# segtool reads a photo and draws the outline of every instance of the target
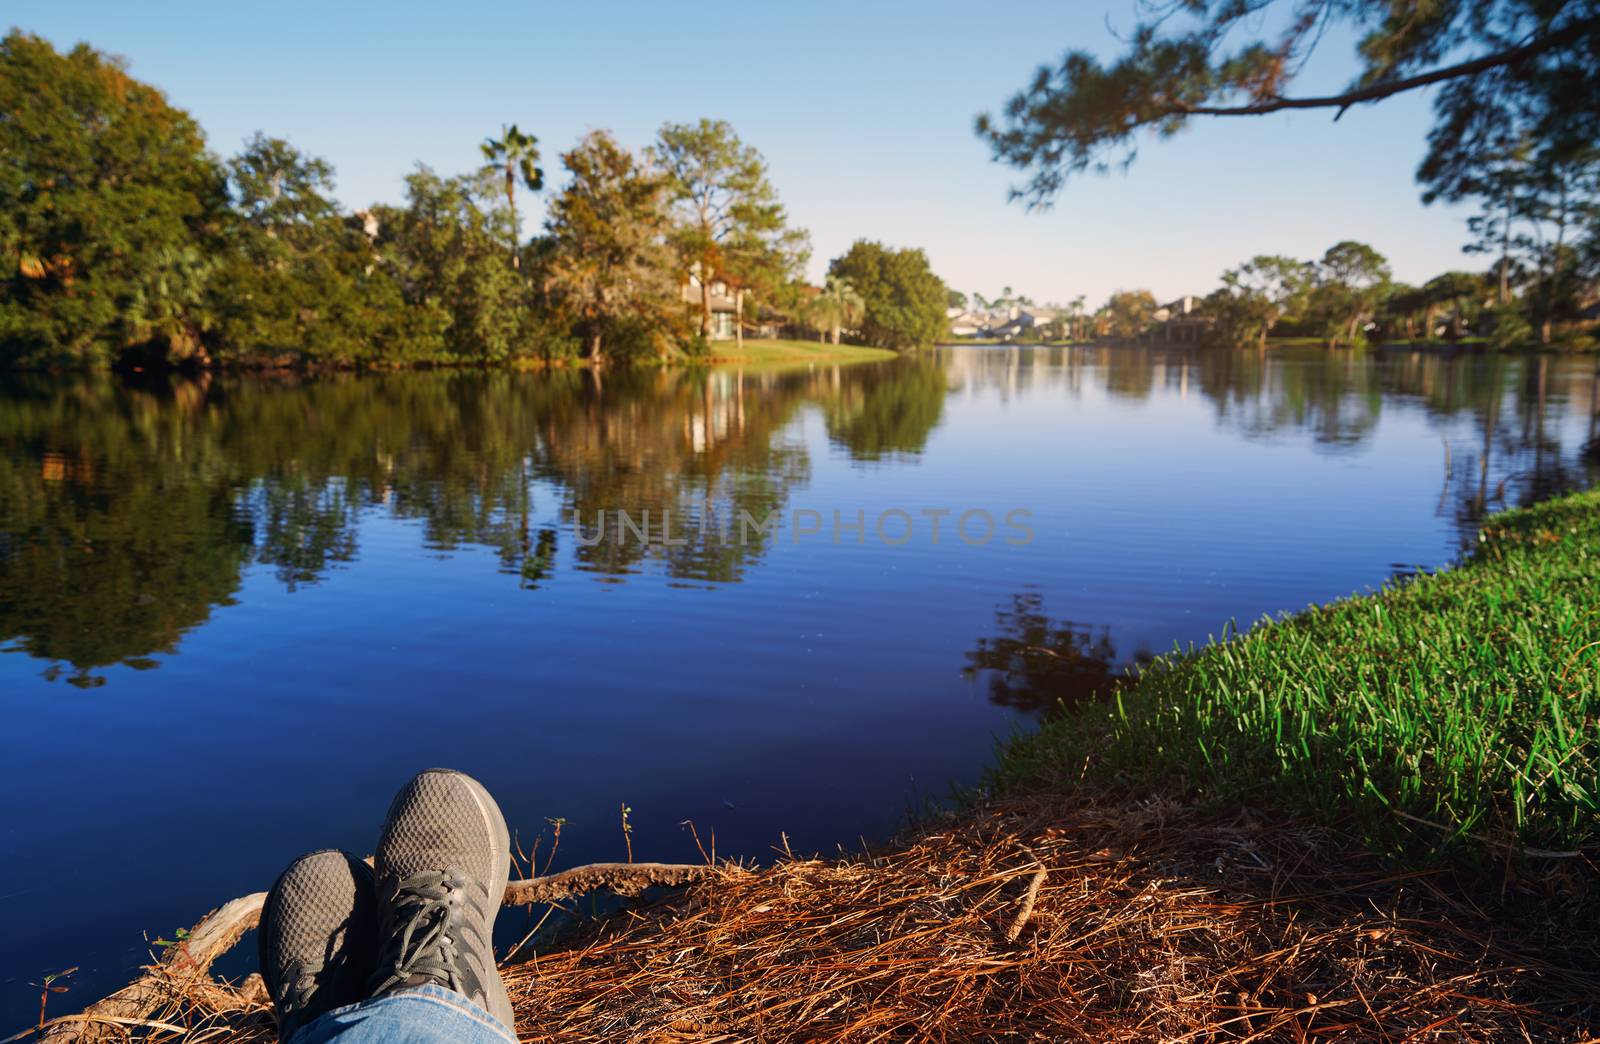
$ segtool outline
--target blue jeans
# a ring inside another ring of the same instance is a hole
[[[329,1012],[298,1030],[287,1044],[418,1044],[517,1044],[515,1033],[463,996],[434,984],[396,991]]]

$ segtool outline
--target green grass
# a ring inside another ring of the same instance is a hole
[[[1157,660],[1107,703],[1067,709],[1037,732],[1017,737],[1004,750],[995,776],[1001,785],[1037,786],[1080,777],[1122,778],[1136,785],[1186,787],[1220,799],[1241,799],[1355,822],[1379,848],[1502,851],[1505,844],[1560,850],[1593,849],[1600,840],[1600,504],[1599,492],[1572,496],[1491,519],[1473,553],[1451,570],[1257,625],[1244,635]]]
[[[778,339],[746,339],[741,352],[732,341],[720,341],[712,343],[710,355],[703,361],[716,365],[755,365],[809,363],[847,363],[884,360],[894,358],[895,352],[881,349],[848,345],[835,345],[813,341]]]

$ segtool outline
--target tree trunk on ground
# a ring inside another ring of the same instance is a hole
[[[745,292],[742,288],[735,291],[735,336],[737,348],[742,351],[744,342],[743,331],[743,312]]]
[[[700,282],[701,296],[701,336],[709,341],[711,336],[711,318],[709,286],[702,274]]]
[[[836,322],[831,329],[831,343],[836,346],[840,343],[841,328]]]
[[[598,332],[591,335],[590,339],[589,354],[590,363],[598,365],[603,361],[602,354],[602,340],[601,336]]]

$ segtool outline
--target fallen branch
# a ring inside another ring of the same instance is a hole
[[[685,885],[705,877],[710,868],[704,865],[648,863],[596,863],[577,867],[552,875],[511,882],[506,890],[502,905],[521,905],[551,902],[603,889],[628,897],[637,896],[649,887]]]
[[[44,1038],[61,1043],[89,1039],[98,1024],[134,1024],[146,1018],[163,1001],[208,975],[212,963],[235,946],[245,933],[258,925],[267,892],[258,892],[232,900],[208,914],[171,951],[167,959],[146,969],[140,978],[75,1015],[54,1019],[45,1028]],[[603,889],[631,898],[654,886],[679,886],[702,878],[711,868],[701,865],[648,863],[598,863],[577,867],[554,874],[509,882],[501,903],[508,906],[555,902]]]
[[[1029,854],[1039,868],[1031,879],[1018,912],[1006,933],[1005,938],[1008,943],[1014,943],[1020,935],[1033,913],[1039,892],[1047,877],[1047,869],[1032,851],[1028,850]]]

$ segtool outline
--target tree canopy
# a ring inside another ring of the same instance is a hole
[[[1144,332],[1153,320],[1159,307],[1151,291],[1141,290],[1117,291],[1109,297],[1106,308],[1110,334],[1122,338],[1133,338]]]
[[[875,241],[857,240],[846,254],[830,262],[829,275],[846,281],[862,301],[862,315],[858,337],[867,345],[898,350],[929,344],[944,336],[947,299],[946,286],[933,272],[922,249],[893,249]]]
[[[1242,265],[1223,273],[1221,291],[1212,299],[1211,304],[1232,340],[1265,346],[1268,336],[1280,320],[1302,313],[1314,282],[1315,266],[1295,259],[1276,255],[1258,255]]]
[[[0,44],[0,366],[18,368],[130,366],[349,367],[482,364],[699,352],[709,331],[709,283],[718,279],[730,287],[739,336],[751,301],[763,323],[825,321],[832,332],[859,326],[867,296],[835,286],[807,310],[802,271],[810,253],[807,233],[791,225],[762,157],[721,120],[665,125],[652,148],[636,154],[603,130],[592,132],[562,157],[565,173],[541,236],[523,238],[518,218],[520,193],[546,187],[537,136],[511,123],[483,141],[465,174],[418,167],[406,178],[404,201],[349,210],[336,199],[333,165],[265,132],[253,135],[230,158],[212,155],[194,119],[128,73],[123,62],[82,44],[63,55],[44,39],[14,30]],[[946,293],[916,252],[894,252],[875,266],[876,318],[865,324],[879,343],[918,344],[940,333]],[[702,284],[700,338],[688,327],[681,286],[696,275]]]
[[[520,227],[516,214],[515,191],[519,182],[532,192],[537,192],[543,188],[543,171],[538,165],[540,157],[536,136],[520,130],[516,124],[503,128],[499,138],[488,138],[480,146],[480,150],[487,163],[487,169],[498,175],[503,173],[512,234],[511,260],[514,268],[520,267],[519,249]]]
[[[123,350],[154,342],[176,357],[201,351],[202,299],[224,201],[224,175],[207,152],[199,126],[185,113],[169,105],[160,91],[130,77],[120,62],[81,44],[62,55],[42,38],[13,30],[0,43],[0,234],[0,256],[8,261],[0,275],[0,341],[13,361],[32,366],[112,363]]]
[[[666,209],[669,181],[649,169],[606,132],[595,131],[561,158],[573,180],[551,205],[548,224],[552,253],[546,269],[546,283],[553,296],[575,319],[591,359],[599,359],[608,341],[622,341],[629,351],[647,350],[651,354],[664,354],[671,318],[676,312],[674,274],[666,240],[671,225]]]
[[[661,128],[651,156],[665,171],[672,199],[678,211],[678,224],[673,238],[682,259],[684,279],[694,275],[700,285],[701,335],[711,336],[710,281],[720,276],[732,283],[740,311],[735,334],[742,339],[742,308],[745,292],[752,289],[770,294],[803,266],[809,254],[809,240],[804,230],[789,227],[786,213],[769,178],[765,160],[754,147],[744,144],[726,121],[703,119],[694,124],[667,124]]]

